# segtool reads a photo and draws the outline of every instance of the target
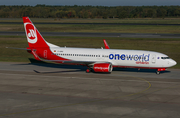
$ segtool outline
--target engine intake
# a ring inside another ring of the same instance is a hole
[[[112,72],[113,66],[112,68],[112,64],[108,63],[97,63],[95,64],[94,64],[93,68],[94,72]]]

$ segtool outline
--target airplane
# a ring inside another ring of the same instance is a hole
[[[91,72],[110,73],[111,73],[114,67],[126,68],[151,69],[157,69],[156,74],[160,74],[161,71],[165,71],[168,67],[171,67],[177,64],[174,60],[170,58],[166,55],[162,53],[152,51],[136,50],[111,49],[110,48],[107,43],[106,40],[102,40],[104,41],[105,49],[101,48],[100,49],[86,48],[77,48],[61,47],[50,43],[45,40],[37,29],[28,17],[23,17],[24,26],[28,43],[29,47],[25,48],[29,53],[33,54],[33,55],[36,60],[43,61],[47,61],[65,64],[80,65],[87,66],[87,70],[86,71],[87,73]]]

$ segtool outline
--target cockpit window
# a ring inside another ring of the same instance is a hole
[[[161,59],[171,59],[168,57],[161,57]]]

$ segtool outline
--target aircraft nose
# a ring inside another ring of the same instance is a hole
[[[171,66],[173,66],[177,64],[177,62],[172,59],[169,61]]]

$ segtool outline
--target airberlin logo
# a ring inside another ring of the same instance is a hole
[[[35,27],[31,24],[29,23],[25,23],[26,32],[27,38],[29,43],[36,43],[37,41],[37,36]]]
[[[36,35],[34,30],[33,29],[29,29],[28,37],[31,39],[37,38],[36,37]]]

